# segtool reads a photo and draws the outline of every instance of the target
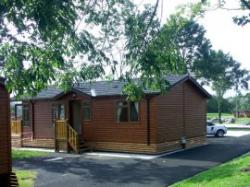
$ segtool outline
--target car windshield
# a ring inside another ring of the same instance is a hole
[[[213,123],[209,123],[208,121],[207,126],[214,126],[214,124]]]

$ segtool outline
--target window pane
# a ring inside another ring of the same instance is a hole
[[[133,121],[138,121],[139,115],[139,107],[138,102],[131,102],[130,105],[130,120]]]
[[[85,107],[83,108],[84,112],[84,120],[90,120],[91,116],[90,108],[89,107]]]
[[[22,118],[23,120],[23,125],[25,126],[29,126],[29,110],[28,106],[23,106],[23,112],[22,110],[23,114]]]
[[[84,120],[91,120],[91,108],[90,103],[84,103],[83,106],[83,110]]]
[[[127,122],[128,120],[128,108],[126,107],[118,107],[117,115],[119,115],[117,117],[119,122]]]
[[[16,105],[16,117],[19,119],[21,119],[23,115],[23,106],[21,105]]]
[[[64,105],[60,104],[61,105],[58,105],[59,110],[58,108],[59,112],[58,117],[60,119],[65,119],[65,109]]]

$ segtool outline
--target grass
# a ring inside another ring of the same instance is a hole
[[[37,173],[35,171],[25,170],[15,170],[17,171],[13,171],[16,173],[18,181],[20,187],[32,187],[34,186],[34,182],[37,176]]]
[[[218,118],[218,113],[207,113],[207,118],[211,119],[214,118]],[[222,113],[222,118],[227,118],[234,117],[233,114],[229,113]]]
[[[16,173],[20,187],[32,187],[34,186],[34,182],[37,176],[37,172],[29,170],[15,170],[14,172]],[[12,152],[12,159],[15,160],[19,160],[32,158],[39,157],[43,157],[48,155],[48,153],[44,152],[35,151],[17,150],[13,149]]]
[[[246,124],[250,123],[250,118],[235,118],[236,119],[235,124]],[[218,114],[216,113],[207,113],[207,118],[209,119],[218,118]],[[233,114],[227,113],[222,113],[222,118],[234,118],[234,117]]]
[[[44,157],[48,155],[48,153],[47,152],[31,151],[21,150],[17,150],[13,149],[12,152],[12,159],[15,160],[27,159],[37,157]]]
[[[206,171],[198,174],[193,177],[177,183],[171,186],[172,187],[226,187],[231,186],[244,187],[248,187],[250,183],[250,155],[246,155],[239,158],[233,160],[229,162],[213,168]]]
[[[239,124],[246,124],[250,123],[250,118],[236,118],[236,122],[234,123]]]

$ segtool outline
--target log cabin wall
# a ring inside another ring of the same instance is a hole
[[[107,97],[105,98],[94,98],[92,101],[92,119],[89,121],[83,121],[83,137],[88,141],[101,141],[108,142],[131,143],[140,143],[144,144],[147,143],[147,110],[146,101],[144,98],[139,104],[139,120],[135,122],[118,122],[116,117],[117,113],[117,103],[123,99],[116,97]],[[155,124],[152,116],[151,133],[151,142],[155,143]]]
[[[136,122],[117,122],[117,103],[125,98],[117,97],[102,97],[100,98],[94,98],[91,103],[92,107],[92,119],[89,121],[83,121],[83,132],[82,132],[84,140],[94,149],[99,150],[121,151],[126,152],[155,152],[156,134],[156,122],[155,118],[156,112],[156,101],[153,97],[150,102],[151,109],[150,112],[150,144],[148,145],[147,117],[147,106],[146,99],[141,100],[139,103],[139,120]]]
[[[10,102],[9,95],[4,85],[0,82],[0,183],[3,181],[5,176],[8,177],[11,172],[11,141],[10,122]]]
[[[34,139],[53,139],[54,137],[54,127],[52,123],[52,102],[50,101],[36,101],[34,104]]]
[[[188,147],[205,143],[205,133],[206,111],[206,98],[189,81],[186,81],[182,83],[177,85],[170,90],[166,95],[162,96],[158,96],[157,109],[158,113],[157,120],[158,123],[157,128],[157,140],[158,144],[157,149],[158,152],[171,149],[178,149],[182,148],[181,142],[182,136],[186,139]]]
[[[206,133],[206,100],[189,81],[184,84],[184,98],[185,105],[184,103],[185,111],[185,135],[187,138],[191,138],[203,136],[205,137]]]
[[[40,101],[25,102],[24,104],[28,105],[29,107],[29,125],[27,126],[23,126],[22,131],[23,129],[22,142],[22,146],[27,147],[34,147],[49,148],[53,148],[54,146],[54,127],[52,121],[52,107],[53,101],[49,100],[38,100]]]
[[[153,153],[169,151],[181,148],[181,137],[186,137],[188,146],[204,143],[205,141],[206,99],[192,83],[186,81],[175,86],[164,96],[152,96],[150,99],[150,124],[148,132],[147,98],[142,99],[139,103],[139,120],[136,122],[117,122],[117,102],[125,99],[120,96],[91,97],[82,94],[72,93],[66,94],[55,100],[34,101],[34,138],[32,146],[41,147],[41,144],[47,145],[47,147],[53,147],[54,129],[52,122],[52,107],[53,103],[60,103],[65,105],[65,118],[69,120],[69,102],[72,100],[78,100],[82,104],[89,101],[91,108],[91,120],[84,120],[83,115],[83,110],[81,107],[81,137],[90,147],[96,150],[106,150],[115,151]]]

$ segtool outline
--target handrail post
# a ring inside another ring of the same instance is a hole
[[[66,150],[68,154],[69,152],[69,131],[68,122],[69,121],[65,120],[66,134]]]
[[[80,144],[79,140],[79,136],[80,135],[76,134],[76,145],[77,153],[80,154],[80,145],[78,144]]]
[[[58,152],[57,141],[57,128],[58,126],[57,121],[56,119],[55,124],[54,129],[55,127],[54,132],[55,133],[54,136],[55,148],[55,152]]]

